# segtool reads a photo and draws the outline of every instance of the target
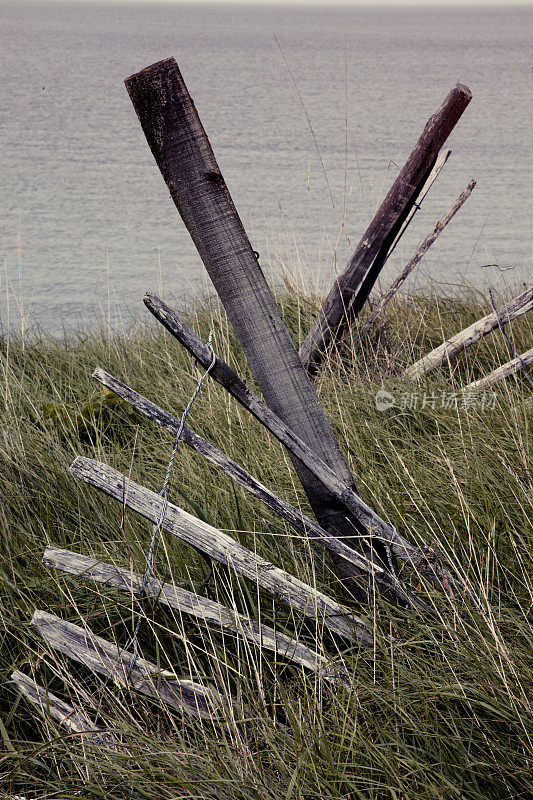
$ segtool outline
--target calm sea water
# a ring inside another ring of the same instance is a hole
[[[456,81],[470,85],[474,98],[448,143],[454,153],[387,269],[393,276],[472,177],[479,181],[471,199],[429,253],[410,286],[431,279],[454,282],[461,275],[481,289],[531,278],[531,93],[533,8],[484,8],[377,9],[356,7],[247,7],[188,5],[5,4],[0,5],[0,99],[1,229],[0,325],[16,327],[22,299],[27,322],[54,332],[75,327],[103,312],[114,325],[126,324],[131,314],[141,314],[143,291],[161,287],[165,296],[182,297],[209,287],[205,272],[155,165],[123,85],[124,77],[164,57],[175,55],[199,111],[240,214],[267,275],[275,282],[283,269],[298,269],[307,281],[328,285],[335,270],[344,268],[350,246],[339,230],[344,208],[348,238],[354,246],[379,199],[404,162],[428,118]],[[281,51],[290,65],[320,150],[325,176],[306,117]],[[504,273],[482,267],[490,262],[510,270]]]

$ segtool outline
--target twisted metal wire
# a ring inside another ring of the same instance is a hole
[[[157,522],[152,525],[152,536],[145,566],[140,595],[141,599],[140,609],[132,636],[123,651],[128,651],[133,645],[133,656],[129,671],[130,677],[136,665],[138,658],[138,636],[142,622],[146,615],[143,601],[146,596],[146,590],[152,574],[155,549],[159,533],[163,524],[168,506],[168,487],[181,435],[188,415],[200,391],[205,380],[216,364],[216,355],[212,346],[214,330],[211,330],[208,338],[207,345],[213,356],[207,369],[200,377],[196,387],[182,415],[174,441],[172,450],[162,487],[159,493],[163,500],[161,513]],[[194,363],[198,372],[197,362]]]

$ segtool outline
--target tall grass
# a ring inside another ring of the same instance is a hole
[[[113,686],[47,649],[28,625],[35,608],[51,611],[124,646],[138,609],[135,601],[114,591],[51,572],[39,563],[48,543],[142,571],[151,531],[145,523],[69,475],[68,466],[79,453],[106,462],[157,491],[162,483],[172,443],[169,436],[102,391],[89,376],[98,364],[179,417],[198,379],[192,361],[164,331],[144,323],[111,338],[101,329],[59,341],[42,337],[0,340],[2,403],[0,454],[1,707],[2,787],[6,797],[17,794],[32,798],[357,798],[417,800],[440,798],[525,798],[531,789],[531,626],[531,392],[524,380],[513,378],[495,388],[495,407],[442,407],[441,399],[509,359],[504,341],[498,331],[469,350],[457,362],[431,374],[421,388],[401,382],[402,368],[491,309],[472,289],[451,294],[429,293],[393,300],[379,331],[359,342],[356,330],[330,357],[316,379],[316,387],[366,501],[413,540],[435,546],[477,601],[456,604],[421,587],[437,612],[432,620],[392,606],[376,595],[369,607],[357,608],[377,634],[373,653],[316,640],[316,632],[252,585],[219,568],[209,577],[207,565],[194,551],[162,534],[156,556],[157,576],[188,588],[207,582],[204,593],[323,650],[341,651],[351,678],[348,686],[334,686],[242,641],[153,606],[140,633],[143,656],[183,677],[192,677],[233,698],[224,728],[203,724]],[[183,446],[179,450],[170,488],[171,501],[237,537],[241,542],[320,589],[350,604],[327,557]],[[308,512],[305,497],[281,447],[215,384],[207,382],[193,407],[188,423],[285,498]],[[113,731],[113,744],[105,746],[65,731],[31,707],[7,681],[18,667]],[[186,314],[203,337],[214,327],[216,349],[252,386],[253,380],[229,324],[217,304],[204,303],[187,310]],[[288,287],[277,299],[295,340],[301,340],[316,309],[315,299]],[[531,323],[524,318],[511,325],[517,353],[531,345]],[[374,394],[382,387],[398,396],[395,407],[377,412]]]

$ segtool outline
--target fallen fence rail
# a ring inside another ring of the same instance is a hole
[[[533,347],[529,350],[497,368],[487,375],[471,383],[464,388],[462,392],[469,392],[487,388],[500,381],[512,375],[520,372],[527,366],[533,363]]]
[[[350,610],[266,560],[257,555],[227,535],[169,502],[161,527],[204,554],[253,581],[261,587],[312,619],[320,629],[325,628],[349,641],[356,638],[364,645],[371,647],[373,643],[373,636],[364,622],[356,617]],[[107,494],[153,522],[160,520],[163,504],[161,496],[136,483],[110,466],[79,456],[70,467],[70,473]]]
[[[43,610],[36,610],[31,621],[33,627],[52,648],[81,663],[93,672],[103,674],[121,688],[129,688],[154,699],[162,700],[180,711],[185,711],[200,719],[207,719],[213,722],[222,722],[224,702],[215,692],[191,680],[179,679],[169,670],[160,669],[154,664],[140,657],[136,658],[134,664],[134,656],[93,633],[87,626],[79,627]]]
[[[459,333],[444,342],[438,347],[410,366],[403,372],[402,377],[408,379],[417,380],[430,371],[439,367],[445,362],[449,362],[461,352],[497,328],[517,318],[533,309],[533,285],[495,311],[477,321]]]
[[[45,717],[49,715],[68,731],[73,733],[80,734],[90,737],[92,741],[101,745],[105,743],[110,744],[113,740],[112,734],[104,728],[95,724],[81,708],[75,708],[61,699],[44,687],[37,683],[34,679],[16,669],[11,675],[10,680],[19,690],[41,713]]]
[[[141,579],[129,570],[77,553],[49,546],[43,554],[43,564],[56,570],[113,588],[125,593],[140,596],[145,595],[183,615],[190,616],[206,624],[230,630],[254,643],[261,649],[272,651],[278,656],[313,671],[318,672],[327,680],[337,680],[343,671],[342,664],[334,663],[325,656],[290,637],[212,600],[171,584],[152,579],[145,589]]]

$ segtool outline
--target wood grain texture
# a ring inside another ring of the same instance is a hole
[[[497,328],[500,323],[506,324],[533,309],[533,284],[510,301],[499,308],[497,312],[493,312],[474,323],[459,333],[444,342],[438,347],[405,370],[401,377],[413,380],[417,380],[430,371],[453,359],[461,352]]]
[[[357,314],[366,300],[385,262],[388,253],[434,167],[441,148],[466,108],[472,97],[470,90],[462,84],[457,84],[449,93],[440,107],[429,119],[417,143],[353,253],[344,271],[335,281],[313,325],[300,350],[300,358],[307,368],[312,370],[316,367],[334,337],[338,337]]]
[[[227,535],[169,502],[162,528],[211,558],[249,579],[315,622],[320,630],[324,627],[347,640],[358,640],[365,646],[372,646],[373,638],[365,623],[344,607],[322,593],[257,555]],[[86,458],[78,457],[69,468],[72,474],[104,492],[154,523],[160,519],[163,508],[163,501],[160,495],[141,486],[109,466]]]
[[[410,603],[424,605],[416,598],[410,596],[409,590],[402,586],[400,582],[380,567],[364,557],[322,528],[315,522],[301,513],[254,478],[239,465],[214,446],[198,435],[185,425],[180,438],[184,443],[203,456],[251,494],[305,535],[313,539],[362,571],[367,572],[382,590],[404,604]],[[178,419],[100,368],[93,371],[93,377],[124,400],[141,413],[173,434],[178,432],[181,423]]]
[[[208,625],[213,625],[230,630],[252,642],[260,649],[274,652],[278,657],[294,662],[309,670],[318,672],[328,680],[337,680],[342,673],[342,664],[335,665],[326,657],[292,638],[278,632],[216,602],[176,586],[152,579],[143,591],[142,577],[129,570],[103,562],[94,558],[58,548],[50,546],[45,549],[42,561],[45,566],[107,586],[129,594],[146,596],[173,609],[179,616],[183,615],[191,616]]]
[[[17,670],[12,673],[10,679],[31,704],[36,707],[44,717],[50,716],[69,732],[86,734],[92,741],[100,744],[111,743],[112,739],[110,733],[100,726],[96,725],[81,709],[75,709],[39,684],[34,679]]]
[[[446,213],[437,223],[433,231],[425,239],[418,248],[416,252],[406,265],[400,274],[374,307],[371,313],[361,326],[359,333],[363,334],[369,331],[390,301],[420,261],[468,198],[476,185],[476,181],[472,180]]]
[[[380,538],[389,545],[396,556],[424,574],[436,585],[442,588],[443,582],[451,587],[454,583],[450,575],[438,566],[430,548],[419,549],[410,544],[396,529],[380,517],[348,486],[284,423],[259,399],[220,357],[216,356],[210,376],[221,385],[303,463],[344,507],[356,518],[368,537]],[[206,368],[212,362],[212,350],[180,318],[176,313],[154,294],[148,293],[144,299],[145,304],[170,333]]]
[[[471,383],[464,388],[462,392],[470,392],[487,388],[500,381],[512,375],[520,372],[527,366],[533,363],[533,347],[531,349],[494,370],[486,376]]]
[[[91,632],[88,627],[82,628],[45,611],[36,610],[30,623],[50,647],[83,664],[94,673],[102,674],[122,688],[130,688],[149,697],[158,698],[171,706],[201,719],[208,719],[214,722],[221,722],[223,718],[221,699],[212,691],[193,681],[176,678],[172,672],[158,668],[150,662],[140,657],[134,662],[133,655]]]
[[[355,483],[313,387],[297,353],[234,205],[197,112],[175,60],[170,58],[150,66],[125,80],[126,87],[152,152],[178,210],[195,244],[231,322],[268,406],[348,485],[355,490]],[[319,523],[334,535],[344,537],[346,545],[357,546],[358,541],[348,539],[359,526],[316,477],[300,463],[295,462],[295,467]],[[341,560],[335,560],[342,575],[358,574],[355,567]]]

